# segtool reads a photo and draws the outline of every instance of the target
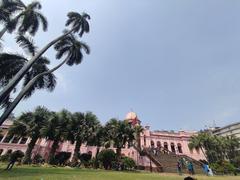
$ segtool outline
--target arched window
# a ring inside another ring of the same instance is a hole
[[[23,137],[20,142],[20,144],[25,144],[26,143],[28,138],[27,137]]]
[[[3,140],[3,143],[9,143],[13,136],[8,134],[7,135]]]
[[[177,145],[178,151],[179,153],[183,153],[182,148],[182,146],[179,142]]]
[[[10,149],[5,153],[7,154],[11,154],[12,153],[12,149]]]
[[[18,143],[18,142],[20,138],[15,136],[12,141],[11,143]]]
[[[159,141],[157,141],[157,147],[160,148],[161,146],[161,142]]]
[[[151,147],[152,147],[156,146],[154,145],[154,141],[151,140]]]
[[[174,143],[171,143],[171,150],[174,154],[176,152]]]
[[[1,134],[0,135],[0,143],[1,141],[2,140],[4,136]]]
[[[146,146],[146,136],[144,134],[144,146]]]
[[[168,150],[168,143],[166,142],[164,142],[164,149],[167,150]]]

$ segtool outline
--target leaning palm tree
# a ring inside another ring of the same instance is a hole
[[[42,7],[40,3],[36,1],[29,4],[30,5],[25,5],[21,0],[17,0],[13,1],[9,0],[4,0],[2,3],[2,9],[5,6],[6,11],[11,14],[10,15],[10,19],[9,17],[8,20],[5,24],[4,28],[1,30],[0,35],[0,40],[6,32],[12,33],[18,26],[18,33],[24,34],[22,33],[28,32],[32,35],[35,35],[39,27],[40,23],[42,24],[43,31],[47,31],[48,24],[46,19],[43,14],[39,11]],[[9,12],[9,11],[6,7],[10,7],[16,11]]]
[[[91,53],[89,48],[85,43],[78,41],[76,37],[72,34],[68,34],[65,38],[60,41],[55,45],[55,49],[57,50],[56,58],[58,59],[65,58],[62,62],[50,70],[39,73],[38,73],[24,86],[22,90],[14,100],[4,112],[0,118],[0,125],[7,118],[20,101],[39,79],[43,77],[52,73],[58,69],[63,65],[66,63],[67,65],[71,66],[75,64],[77,65],[81,63],[82,61],[83,56],[82,51],[83,49],[87,54]]]
[[[96,133],[98,128],[100,125],[100,123],[97,118],[94,114],[90,112],[82,113],[76,112],[78,113],[74,113],[73,116],[72,120],[70,124],[70,140],[73,142],[75,142],[74,155],[73,153],[72,164],[73,166],[77,165],[80,153],[80,148],[82,144],[82,143],[86,143],[91,142],[90,141]]]
[[[33,112],[28,112],[24,113],[15,121],[13,123],[9,130],[9,134],[12,135],[20,137],[24,137],[27,136],[31,138],[24,156],[23,163],[26,163],[24,164],[31,162],[31,154],[36,142],[40,137],[41,139],[41,134],[40,132],[41,130],[45,125],[49,117],[50,113],[48,109],[44,107],[40,107],[39,105]]]
[[[46,124],[41,130],[41,134],[48,140],[52,141],[51,149],[49,154],[48,161],[49,164],[54,164],[55,162],[55,153],[59,146],[59,143],[64,141],[67,137],[67,134],[68,132],[66,128],[69,123],[71,119],[71,113],[66,110],[62,110],[62,111],[58,113],[52,112],[51,116]]]
[[[208,159],[206,152],[207,149],[208,151],[207,141],[208,137],[206,133],[199,133],[199,134],[192,136],[188,145],[188,146],[190,150],[197,149],[201,149],[202,152],[206,159]]]
[[[89,32],[89,28],[88,19],[90,19],[90,17],[88,14],[84,13],[81,15],[77,13],[73,12],[69,12],[71,13],[68,13],[68,20],[66,24],[66,26],[71,26],[70,30],[66,31],[65,32],[64,34],[55,39],[50,42],[43,48],[30,60],[24,65],[5,87],[4,87],[0,93],[0,104],[4,101],[5,97],[9,96],[9,95],[23,77],[29,70],[36,61],[53,45],[58,42],[60,42],[59,43],[63,41],[67,42],[67,40],[72,33],[79,33],[80,38],[84,33],[85,33]],[[79,45],[72,47],[74,48],[62,48],[58,47],[57,50],[61,51],[58,56],[61,57],[68,52],[69,56],[65,59],[71,60],[69,59],[74,59],[75,56],[81,56],[81,53],[70,53],[72,54],[70,57],[69,51],[73,51],[75,49],[80,46],[82,50],[83,48],[88,51],[85,52],[89,52],[87,46],[83,45],[83,43],[77,44]],[[1,125],[6,118],[5,116],[5,119],[1,117],[0,124]],[[68,41],[70,43],[75,42],[77,41]],[[53,71],[58,68],[59,67],[57,67],[53,69]],[[71,65],[71,61],[67,63]],[[77,63],[82,61],[80,61],[78,59]]]
[[[21,55],[9,53],[3,53],[1,54],[0,55],[0,88],[6,86],[12,78],[28,61],[27,57]],[[48,73],[50,74],[45,75],[38,79],[34,85],[28,90],[24,97],[24,98],[28,98],[32,95],[35,90],[40,89],[46,89],[50,91],[51,91],[55,88],[56,84],[56,78],[52,73]],[[47,66],[51,63],[50,62],[46,57],[40,57],[36,63],[30,68],[28,72],[24,75],[23,80],[23,87],[26,86],[29,81],[38,74],[49,70]],[[28,36],[19,35],[16,39],[20,46],[25,50],[28,55],[33,56],[34,56],[37,50],[37,48],[34,44],[31,38],[27,37]],[[6,96],[4,100],[0,105],[2,108],[6,108],[11,104],[10,95]]]

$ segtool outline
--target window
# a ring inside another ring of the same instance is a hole
[[[166,142],[164,142],[164,149],[167,150],[168,150],[168,143]]]
[[[174,143],[171,143],[171,150],[174,154],[176,151],[175,152],[175,147]]]
[[[1,141],[2,140],[4,136],[1,134],[0,135],[0,143]]]
[[[18,142],[20,138],[18,137],[14,137],[11,143],[18,143]]]
[[[151,140],[151,147],[154,147],[154,141]]]
[[[20,144],[25,144],[26,143],[28,138],[27,137],[23,137],[20,142]]]
[[[4,137],[3,143],[9,143],[12,138],[13,137],[8,134],[5,138]]]
[[[144,146],[146,146],[146,136],[144,134]]]
[[[12,149],[10,149],[5,153],[7,154],[11,154],[12,153]]]
[[[157,147],[160,148],[161,146],[161,142],[159,141],[157,141]]]
[[[178,151],[179,153],[183,153],[181,144],[179,142],[177,145]]]

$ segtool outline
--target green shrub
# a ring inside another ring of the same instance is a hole
[[[102,150],[98,155],[98,157],[97,157],[104,168],[105,169],[112,169],[112,167],[114,163],[116,160],[116,154],[113,150],[109,149],[104,149],[106,150]]]
[[[44,159],[40,154],[36,154],[32,160],[32,163],[35,164],[40,164],[44,163],[45,160]]]
[[[136,165],[135,161],[131,158],[127,157],[123,157],[122,160],[123,166],[124,168],[122,169],[127,170],[131,170],[135,169]]]
[[[80,154],[79,158],[81,162],[84,166],[85,167],[89,167],[91,165],[90,161],[92,157],[92,155],[88,153],[84,153]]]
[[[235,169],[234,165],[227,161],[221,161],[219,162],[210,164],[210,166],[215,173],[220,174],[228,174],[235,173],[236,167]]]
[[[1,156],[0,157],[0,161],[3,162],[8,162],[10,157],[10,154],[6,153],[8,154],[5,154]]]

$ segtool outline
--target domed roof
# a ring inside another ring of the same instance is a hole
[[[127,113],[125,120],[126,119],[127,120],[131,120],[138,119],[137,114],[134,112],[131,112]]]

